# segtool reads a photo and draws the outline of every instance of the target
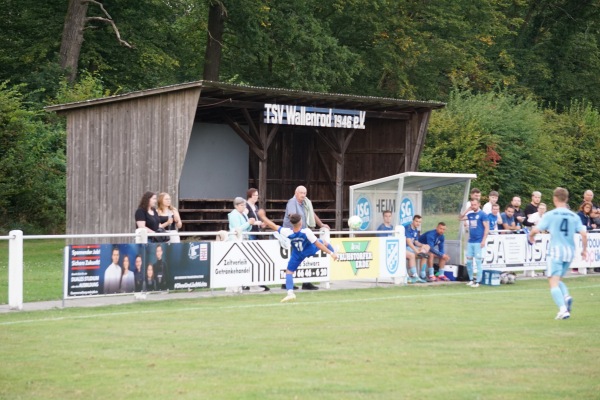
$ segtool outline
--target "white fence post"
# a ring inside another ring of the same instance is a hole
[[[398,260],[399,264],[404,267],[402,273],[399,277],[393,277],[393,283],[397,285],[407,285],[408,276],[406,268],[406,258]],[[394,237],[399,238],[399,246],[406,247],[405,226],[399,224],[395,226],[394,231]]]
[[[13,230],[8,234],[13,237],[9,240],[9,308],[13,309],[22,310],[23,308],[23,232],[20,230]]]
[[[136,236],[135,239],[135,243],[138,244],[147,244],[148,242],[148,232],[146,228],[137,228],[135,232]]]

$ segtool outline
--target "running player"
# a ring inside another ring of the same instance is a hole
[[[298,214],[289,214],[289,220],[292,225],[292,229],[282,227],[274,223],[266,217],[266,212],[262,209],[258,211],[259,218],[271,229],[278,232],[283,236],[291,240],[291,253],[286,272],[286,282],[287,296],[280,301],[283,302],[293,301],[296,297],[294,293],[293,274],[298,268],[305,258],[313,255],[319,250],[331,255],[334,260],[337,260],[337,255],[331,245],[317,238],[311,230],[307,228],[302,229],[302,217]]]
[[[548,254],[548,268],[547,272],[551,295],[559,310],[555,319],[569,319],[572,303],[572,298],[566,285],[562,282],[562,278],[570,266],[575,254],[575,247],[574,236],[575,232],[579,232],[582,240],[582,258],[587,259],[587,232],[578,215],[568,209],[567,205],[569,193],[566,189],[558,187],[553,191],[553,201],[556,208],[544,214],[538,225],[533,227],[529,234],[529,242],[533,243],[535,235],[542,231],[548,231],[551,236]]]

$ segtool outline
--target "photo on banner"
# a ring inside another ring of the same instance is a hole
[[[136,283],[143,274],[143,254],[140,245],[134,244],[92,244],[88,245],[74,245],[66,247],[65,268],[67,277],[65,291],[65,298],[79,296],[85,296],[134,292],[136,288]],[[137,256],[141,256],[137,263],[142,266],[142,272],[135,269]]]

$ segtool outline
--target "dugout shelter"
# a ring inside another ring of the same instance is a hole
[[[362,218],[361,231],[374,231],[383,221],[382,213],[387,210],[392,212],[392,225],[405,225],[411,223],[415,214],[423,217],[421,231],[423,233],[436,227],[439,222],[445,222],[447,227],[445,235],[447,251],[454,263],[461,260],[461,246],[464,229],[457,219],[469,197],[470,185],[471,181],[477,178],[477,174],[434,173],[410,171],[350,186],[349,191],[349,208],[352,214]]]
[[[256,187],[261,195],[260,204],[275,221],[281,221],[287,200],[292,197],[297,186],[304,185],[321,219],[335,229],[341,229],[349,211],[345,206],[350,185],[417,169],[432,111],[444,107],[445,103],[247,86],[205,81],[197,81],[73,103],[49,106],[45,109],[67,117],[67,234],[132,232],[134,228],[134,212],[144,191],[168,192],[180,210],[186,231],[213,231],[227,228],[227,214],[232,208],[232,198],[244,195],[249,187]]]

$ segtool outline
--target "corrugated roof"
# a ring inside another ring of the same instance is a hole
[[[46,111],[66,111],[74,109],[128,100],[141,97],[158,95],[170,92],[195,88],[201,88],[201,104],[211,104],[202,101],[202,99],[210,99],[215,106],[217,101],[223,106],[227,106],[226,102],[235,103],[245,106],[249,106],[267,103],[279,103],[338,108],[357,109],[378,112],[392,111],[397,112],[408,112],[418,109],[437,109],[445,107],[445,103],[440,102],[397,99],[393,98],[317,92],[289,89],[258,87],[208,81],[191,82],[132,92],[103,98],[56,105],[45,107]]]

